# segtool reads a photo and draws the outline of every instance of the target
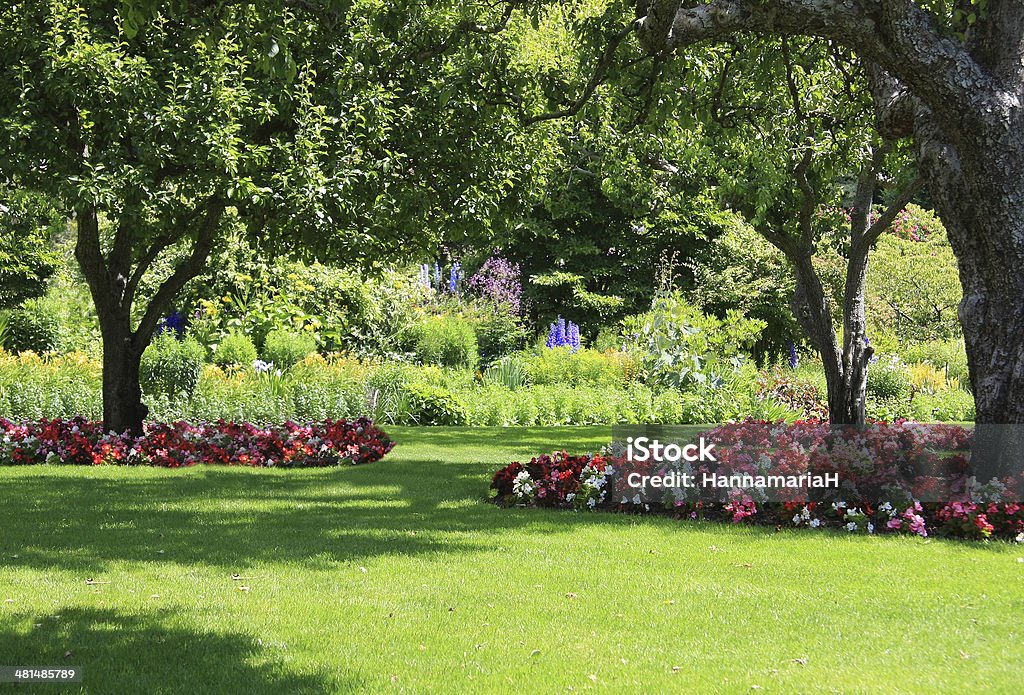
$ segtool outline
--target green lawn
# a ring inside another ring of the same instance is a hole
[[[1024,548],[1001,543],[969,544],[900,537],[880,538],[678,522],[669,519],[498,508],[484,502],[490,473],[508,461],[555,448],[590,451],[609,439],[609,428],[520,430],[389,428],[399,445],[383,462],[357,468],[289,471],[209,468],[186,470],[48,468],[0,470],[0,665],[73,665],[83,668],[82,691],[97,693],[269,693],[371,691],[440,692],[689,691],[874,692],[1013,692],[1019,692],[1024,670]],[[54,687],[31,686],[18,692],[52,692]]]

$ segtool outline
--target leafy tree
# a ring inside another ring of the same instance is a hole
[[[512,117],[480,110],[461,88],[485,77],[485,66],[468,47],[492,28],[468,20],[456,6],[424,7],[410,3],[383,7],[374,2],[188,2],[152,0],[28,0],[0,8],[0,60],[7,66],[0,77],[0,184],[20,190],[46,193],[61,214],[73,219],[78,233],[75,254],[94,301],[102,333],[104,420],[107,429],[140,431],[146,412],[139,385],[139,361],[163,314],[236,224],[242,224],[264,253],[286,252],[366,262],[411,251],[410,236],[429,241],[443,228],[474,234],[502,217],[502,204],[525,158],[510,155],[526,142],[503,126]]]
[[[46,282],[55,272],[60,256],[53,251],[50,242],[51,235],[62,223],[56,209],[41,197],[16,192],[0,195],[0,309],[15,307],[28,299],[42,296],[46,289]]]
[[[1024,5],[1017,0],[949,0],[869,2],[781,0],[711,0],[694,4],[670,0],[637,0],[627,15],[645,54],[665,56],[700,42],[724,42],[741,35],[822,37],[856,52],[869,71],[877,128],[886,139],[913,135],[917,163],[949,235],[964,292],[958,312],[965,339],[978,424],[1024,424],[1024,276],[1019,271],[1024,262],[1024,111],[1019,107],[1024,91]],[[981,428],[976,436],[975,460],[994,464],[992,472],[1018,465],[1024,442],[1018,429]]]
[[[931,231],[904,237],[894,232],[881,237],[873,254],[867,277],[869,324],[879,333],[892,336],[900,343],[932,341],[947,341],[961,338],[956,312],[962,292],[956,272],[956,260],[943,227],[935,220]],[[914,216],[906,219],[901,226],[917,226],[915,220],[929,215],[917,208]]]

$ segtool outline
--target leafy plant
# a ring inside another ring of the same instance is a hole
[[[222,338],[220,342],[216,347],[213,354],[213,363],[224,368],[250,368],[257,358],[256,348],[251,338],[243,333],[232,331]]]
[[[479,360],[477,339],[471,323],[463,319],[447,316],[436,316],[427,319],[414,328],[415,342],[415,353],[419,361],[425,364],[432,364],[449,367],[475,368]]]
[[[485,384],[500,385],[512,391],[528,385],[530,379],[528,370],[521,359],[509,356],[505,356],[488,366],[483,375],[482,379]]]
[[[657,296],[649,312],[623,320],[623,335],[641,350],[645,377],[652,383],[671,388],[683,388],[690,384],[717,386],[728,376],[740,370],[746,360],[746,352],[752,348],[766,325],[764,321],[745,317],[740,311],[730,310],[723,319],[705,314],[691,305],[678,293]]]
[[[193,338],[189,337],[179,340],[173,332],[165,332],[155,337],[144,353],[140,365],[140,382],[145,393],[173,397],[179,394],[191,394],[198,384],[205,358],[205,349]]]
[[[413,423],[421,425],[458,426],[467,424],[468,415],[465,407],[454,394],[443,388],[426,384],[413,382],[405,387],[408,398],[408,416]]]
[[[275,329],[266,335],[262,352],[263,358],[281,369],[288,369],[302,360],[310,354],[316,351],[316,340],[307,332],[302,332],[280,329]]]

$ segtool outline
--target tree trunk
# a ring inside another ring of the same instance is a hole
[[[988,132],[973,133],[970,142],[955,148],[927,113],[918,116],[915,134],[922,168],[927,173],[932,194],[958,260],[960,280],[965,294],[957,311],[963,331],[976,412],[975,444],[972,460],[978,480],[1020,473],[1024,464],[1024,279],[1024,135],[1019,124],[996,123]]]
[[[861,310],[859,315],[844,311],[844,345],[841,352],[833,324],[830,303],[812,263],[810,252],[789,260],[793,263],[796,279],[796,286],[791,309],[821,357],[826,379],[830,423],[834,425],[851,425],[860,426],[865,423],[866,363],[870,353],[865,356],[863,340],[864,330],[863,295],[863,281],[859,290]],[[849,364],[857,365],[856,369],[848,369]],[[859,343],[854,335],[861,335]]]
[[[138,436],[142,434],[144,421],[148,413],[148,409],[142,402],[142,394],[140,384],[140,370],[141,352],[134,346],[130,329],[126,322],[121,326],[108,322],[103,332],[103,418],[105,431],[126,432]]]

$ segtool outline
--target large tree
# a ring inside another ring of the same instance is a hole
[[[1018,0],[912,2],[908,0],[719,0],[695,5],[671,0],[639,0],[633,26],[645,51],[659,56],[698,42],[720,41],[737,34],[804,35],[824,38],[853,49],[870,67],[878,127],[884,136],[914,135],[917,161],[956,252],[964,297],[959,307],[979,423],[1024,423],[1024,255],[1024,7]]]
[[[231,225],[244,225],[264,253],[285,251],[357,261],[411,252],[410,240],[430,240],[440,228],[468,231],[501,216],[500,202],[522,164],[500,154],[517,148],[517,137],[489,137],[493,130],[508,135],[498,115],[492,119],[458,91],[458,83],[476,80],[483,71],[471,60],[451,60],[466,38],[486,34],[491,28],[463,21],[458,12],[410,4],[384,9],[372,2],[163,2],[159,0],[26,0],[0,8],[0,186],[44,193],[77,228],[75,254],[93,298],[102,334],[104,423],[108,430],[140,432],[146,414],[139,383],[139,362],[159,322],[183,287],[198,274]],[[157,273],[162,256],[173,260],[171,272]]]

